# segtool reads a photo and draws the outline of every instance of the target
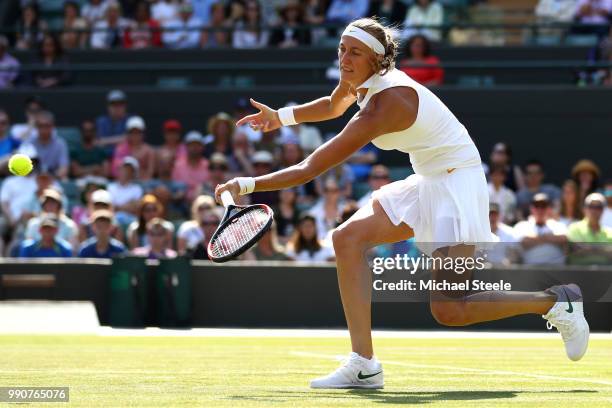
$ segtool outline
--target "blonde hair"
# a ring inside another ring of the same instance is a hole
[[[397,36],[397,29],[392,26],[385,26],[375,17],[369,17],[367,18],[361,18],[350,23],[350,25],[360,28],[376,38],[385,48],[385,53],[381,60],[377,60],[375,67],[376,72],[382,75],[384,75],[395,68],[395,61],[397,57],[399,47],[399,43],[395,39]]]
[[[191,212],[192,220],[198,220],[198,209],[200,206],[205,204],[209,206],[213,209],[217,206],[213,197],[208,195],[200,195],[195,198],[192,204],[191,208]]]

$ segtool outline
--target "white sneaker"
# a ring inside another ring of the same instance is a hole
[[[556,327],[564,340],[567,357],[574,361],[580,360],[587,350],[589,337],[589,326],[584,316],[583,309],[583,300],[580,288],[574,284],[560,285],[552,287],[546,290],[557,295],[557,301],[543,318],[547,320],[547,328],[552,330],[552,326]]]
[[[338,389],[351,388],[382,389],[384,386],[382,365],[373,357],[369,360],[352,351],[346,360],[344,360],[340,367],[332,373],[326,376],[315,379],[310,384],[311,388],[320,389]]]

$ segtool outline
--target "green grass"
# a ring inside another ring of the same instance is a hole
[[[375,342],[378,356],[384,363],[386,387],[380,391],[334,390],[309,390],[308,379],[327,373],[338,365],[332,356],[347,353],[348,340],[308,338],[241,338],[54,336],[33,335],[29,336],[0,336],[0,386],[70,386],[70,403],[50,405],[78,407],[318,407],[387,407],[423,404],[429,407],[503,407],[507,406],[552,407],[597,407],[612,406],[612,340],[593,339],[583,361],[574,363],[565,358],[561,339],[381,339]]]

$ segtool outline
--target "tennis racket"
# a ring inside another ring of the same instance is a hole
[[[235,258],[244,252],[257,242],[271,226],[273,219],[273,212],[271,208],[264,204],[258,204],[246,206],[235,205],[231,194],[228,190],[221,193],[221,201],[226,209],[222,221],[213,235],[208,245],[207,250],[208,255],[211,260],[218,263],[225,262]]]

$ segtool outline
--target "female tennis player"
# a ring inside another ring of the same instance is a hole
[[[228,190],[235,197],[253,192],[284,189],[303,184],[344,161],[369,142],[384,150],[394,149],[408,153],[415,173],[406,179],[391,183],[374,192],[369,203],[333,232],[332,239],[337,259],[337,269],[340,293],[351,339],[352,352],[337,370],[310,383],[312,388],[383,388],[383,368],[374,356],[371,335],[371,273],[365,255],[367,249],[381,244],[397,242],[415,236],[418,242],[436,243],[436,252],[453,257],[474,255],[475,243],[492,241],[488,213],[488,191],[479,153],[466,129],[443,103],[430,91],[394,67],[397,46],[391,29],[370,18],[353,21],[342,34],[338,50],[341,79],[331,95],[305,104],[276,110],[256,101],[250,101],[259,111],[238,121],[237,126],[248,122],[251,127],[265,132],[297,123],[322,121],[339,117],[356,101],[360,109],[339,134],[319,147],[299,164],[256,178],[240,177],[217,186],[215,193],[219,203],[221,192]],[[568,357],[576,361],[584,355],[588,344],[589,328],[583,314],[581,290],[574,284],[553,287],[541,292],[513,292],[491,291],[474,294],[437,292],[430,293],[431,313],[440,324],[460,326],[525,314],[540,314],[559,330],[564,340]],[[433,278],[441,281],[443,271],[434,271]],[[469,279],[469,274],[452,274],[459,279]]]

